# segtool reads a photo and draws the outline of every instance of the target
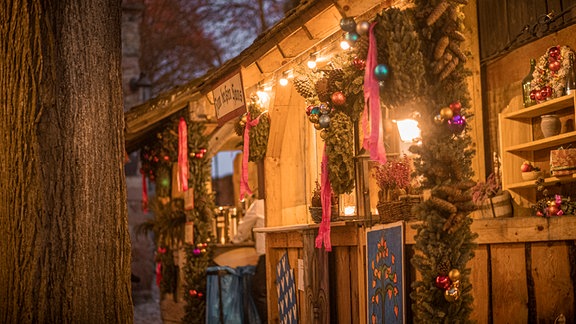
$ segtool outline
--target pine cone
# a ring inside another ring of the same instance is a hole
[[[310,81],[307,77],[303,76],[298,76],[294,78],[293,83],[296,90],[300,95],[306,99],[312,98],[315,97],[315,91]]]
[[[444,257],[437,265],[436,269],[438,274],[444,276],[448,275],[448,274],[451,269],[451,264],[450,260],[446,257]]]
[[[315,87],[318,98],[321,102],[329,102],[330,100],[331,93],[329,93],[329,79],[325,77],[323,77],[316,83]]]
[[[341,86],[344,76],[344,71],[341,69],[332,69],[328,74],[328,92],[331,94],[337,91],[342,91]],[[339,82],[340,86],[336,86]]]

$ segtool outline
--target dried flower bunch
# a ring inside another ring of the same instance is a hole
[[[379,201],[388,201],[397,200],[399,196],[409,193],[412,188],[412,161],[408,156],[404,155],[403,157],[389,160],[384,164],[379,165],[375,167],[374,174],[378,186],[380,190],[379,193]]]
[[[491,173],[486,180],[486,182],[478,182],[475,186],[471,188],[472,196],[472,200],[475,205],[480,205],[487,200],[501,194],[502,190],[500,178],[496,176],[496,173]]]

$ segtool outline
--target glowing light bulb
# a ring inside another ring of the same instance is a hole
[[[311,69],[317,68],[316,67],[317,65],[316,60],[316,56],[315,54],[311,54],[309,59],[307,63],[307,66]]]
[[[282,86],[286,86],[288,83],[288,79],[284,77],[283,77],[279,79],[279,84]]]
[[[413,119],[405,119],[396,121],[397,126],[399,131],[400,137],[402,141],[407,143],[411,143],[419,139],[421,135],[421,132],[418,126],[418,122]]]
[[[344,40],[340,42],[340,46],[343,50],[347,50],[350,49],[351,46],[350,45],[346,40]]]

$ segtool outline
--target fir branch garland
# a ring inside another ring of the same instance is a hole
[[[339,194],[350,193],[354,188],[354,180],[353,145],[353,126],[351,120],[346,114],[337,111],[332,115],[330,123],[330,127],[324,131],[326,135],[323,136],[325,143],[329,162],[328,164],[330,184],[334,193]]]

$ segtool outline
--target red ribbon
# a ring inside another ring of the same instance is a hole
[[[143,172],[142,177],[142,209],[144,213],[147,213],[148,211],[148,200],[147,187],[146,176]]]
[[[187,127],[185,119],[181,117],[179,122],[178,133],[178,139],[179,137],[178,146],[178,171],[179,188],[182,191],[188,191],[188,163],[187,154],[188,156],[187,147]]]
[[[156,283],[158,287],[160,287],[161,279],[162,279],[161,266],[161,262],[157,262],[156,269]]]
[[[256,126],[259,122],[259,117],[251,121],[250,113],[247,113],[247,120],[244,131],[243,138],[244,136],[243,150],[242,165],[242,169],[240,183],[240,199],[243,199],[245,196],[252,195],[252,192],[249,186],[248,179],[248,168],[249,146],[249,133],[251,128]]]
[[[315,240],[315,248],[322,248],[322,243],[324,243],[325,250],[329,252],[332,250],[331,245],[330,235],[331,201],[332,191],[330,182],[329,178],[328,161],[328,157],[326,153],[326,145],[324,148],[322,160],[321,165],[321,193],[322,215],[322,220],[319,229],[318,234]]]
[[[369,44],[365,70],[364,83],[364,94],[365,106],[362,117],[362,123],[364,136],[363,147],[370,152],[370,159],[382,163],[386,163],[386,154],[382,136],[380,136],[381,120],[379,89],[379,85],[374,73],[374,70],[377,64],[377,48],[373,30],[377,22],[371,24],[369,31]],[[370,115],[370,134],[368,128],[368,115]]]

